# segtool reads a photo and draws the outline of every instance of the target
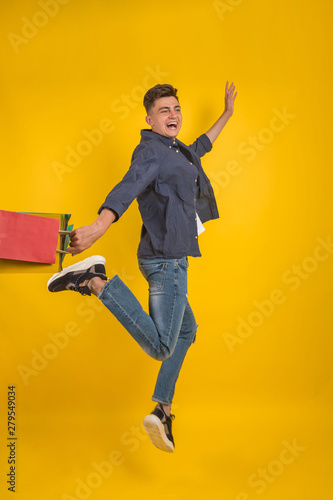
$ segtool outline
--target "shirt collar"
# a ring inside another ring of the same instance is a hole
[[[151,139],[153,138],[161,140],[165,145],[170,146],[178,146],[178,144],[177,139],[169,138],[154,132],[150,129],[144,129],[142,130],[141,131],[141,135],[142,139]]]

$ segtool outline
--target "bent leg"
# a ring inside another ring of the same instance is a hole
[[[198,326],[191,308],[188,302],[187,302],[181,327],[177,343],[172,355],[167,359],[163,361],[159,372],[152,400],[167,405],[171,405],[174,396],[175,386],[181,368],[188,349],[195,339],[197,327]]]
[[[169,357],[175,348],[183,319],[184,312],[187,300],[186,296],[187,290],[187,259],[155,259],[151,261],[140,261],[140,269],[148,281],[149,285],[149,307],[150,315],[146,313],[134,295],[118,276],[114,276],[104,287],[98,297],[109,310],[120,322],[148,355],[158,360],[163,360]]]

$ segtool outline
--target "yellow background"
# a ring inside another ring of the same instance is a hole
[[[161,2],[150,0],[96,1],[61,0],[42,15],[44,1],[8,0],[1,3],[1,210],[71,213],[75,227],[91,223],[109,190],[125,173],[145,122],[141,98],[146,89],[158,83],[170,82],[179,89],[184,121],[179,139],[188,144],[210,127],[224,109],[225,80],[235,81],[238,92],[233,116],[203,164],[215,188],[221,218],[206,225],[206,232],[199,237],[203,258],[190,260],[189,295],[199,326],[196,344],[191,347],[178,383],[174,403],[176,453],[167,455],[154,448],[140,427],[142,418],[154,408],[150,399],[160,363],[148,358],[97,299],[68,293],[50,295],[45,284],[51,275],[47,267],[37,273],[19,272],[1,275],[0,497],[12,499],[5,483],[8,470],[6,409],[7,385],[17,385],[17,499],[171,499],[280,500],[327,500],[332,498],[332,283],[333,251],[316,248],[332,237],[331,209],[332,127],[332,2],[242,0]],[[136,252],[140,231],[140,219],[135,201],[121,220],[82,257],[100,253],[106,257],[108,276],[118,272],[142,302],[147,304],[147,287],[137,268]],[[86,132],[97,128],[102,122],[110,127],[99,144],[90,146],[77,165],[65,163],[68,150],[80,148]],[[22,366],[31,368],[35,354],[48,353],[33,375],[22,377]],[[240,321],[258,323],[242,337],[236,332]],[[267,316],[258,314],[258,306],[269,299]],[[66,347],[56,348],[53,339],[62,334]],[[95,467],[106,461],[104,478]],[[277,112],[285,115],[284,121],[273,119]],[[65,258],[65,266],[82,258]],[[294,456],[287,448],[294,445]]]

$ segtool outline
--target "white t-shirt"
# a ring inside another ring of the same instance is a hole
[[[199,235],[206,230],[205,229],[205,228],[202,223],[200,219],[198,214],[196,212],[197,226],[197,234]]]

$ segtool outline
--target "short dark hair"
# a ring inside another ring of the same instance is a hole
[[[177,95],[177,89],[172,86],[173,85],[167,84],[158,84],[148,90],[144,96],[143,103],[148,115],[154,105],[156,100],[162,97],[168,97],[172,96],[176,98],[179,103]]]

